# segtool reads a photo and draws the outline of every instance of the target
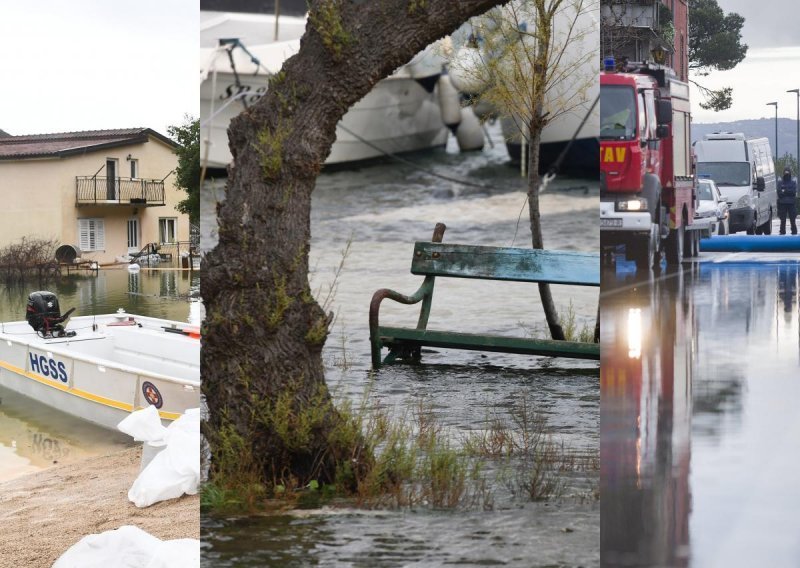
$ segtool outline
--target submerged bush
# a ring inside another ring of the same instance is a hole
[[[33,237],[22,237],[19,241],[0,248],[0,277],[6,284],[21,283],[31,279],[36,279],[41,283],[60,277],[58,262],[55,258],[55,251],[58,246],[56,240],[49,240]]]

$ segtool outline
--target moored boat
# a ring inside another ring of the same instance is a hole
[[[270,76],[280,71],[285,60],[299,51],[301,38],[306,26],[306,17],[280,17],[280,34],[273,35],[276,20],[273,16],[262,14],[236,14],[217,12],[201,12],[200,48],[200,115],[202,134],[201,160],[209,169],[222,170],[233,160],[228,144],[227,130],[231,120],[266,93]],[[449,127],[455,129],[461,121],[459,94],[453,89],[443,91],[442,68],[445,61],[438,49],[429,47],[375,86],[366,96],[352,106],[337,125],[336,139],[326,160],[327,165],[345,165],[385,156],[446,146]],[[457,118],[445,121],[443,104],[455,109]]]
[[[26,321],[0,323],[0,385],[69,414],[107,428],[112,429],[133,411],[152,405],[157,408],[162,421],[173,421],[188,409],[200,407],[200,334],[197,328],[185,323],[130,314],[121,310],[113,314],[69,318],[72,310],[62,315],[55,295],[48,292],[33,292],[29,298]]]

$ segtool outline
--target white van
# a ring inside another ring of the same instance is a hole
[[[723,132],[706,135],[694,144],[697,163],[696,173],[699,178],[709,178],[714,180],[729,207],[729,229],[731,233],[745,231],[749,234],[771,234],[772,219],[777,216],[777,199],[776,178],[773,159],[768,139],[762,138],[747,140],[743,133],[735,133]]]

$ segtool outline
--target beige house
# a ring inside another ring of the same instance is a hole
[[[141,250],[148,243],[164,244],[188,241],[190,232],[189,216],[179,213],[175,207],[187,194],[174,186],[177,163],[176,143],[151,129],[135,128],[19,136],[0,135],[0,193],[3,199],[0,208],[0,247],[26,236],[36,236],[79,247],[84,260],[96,260],[102,264],[113,263],[117,257]]]

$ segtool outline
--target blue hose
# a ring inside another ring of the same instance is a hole
[[[700,252],[795,252],[800,253],[800,236],[792,235],[728,235],[726,236],[716,236],[700,240]]]

